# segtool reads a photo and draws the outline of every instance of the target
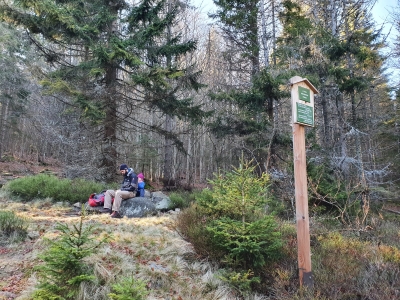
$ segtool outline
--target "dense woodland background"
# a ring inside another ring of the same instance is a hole
[[[376,23],[370,14],[375,0],[280,1],[276,0],[214,0],[215,10],[207,17],[203,10],[190,1],[57,0],[21,1],[1,0],[0,5],[0,66],[0,156],[2,160],[18,159],[46,163],[56,161],[62,164],[66,178],[83,177],[107,182],[115,179],[116,167],[121,163],[127,163],[150,180],[163,182],[166,187],[192,187],[203,184],[217,172],[230,169],[243,157],[256,163],[258,172],[268,172],[273,180],[276,194],[289,203],[293,201],[291,107],[289,79],[294,76],[306,77],[319,91],[315,99],[316,127],[307,129],[306,145],[309,164],[309,185],[312,201],[338,206],[338,198],[343,197],[340,207],[344,209],[347,200],[392,200],[399,185],[399,107],[398,78],[393,78],[390,85],[388,67],[396,71],[399,67],[399,39],[389,47],[388,37],[382,33],[383,24]],[[392,12],[385,24],[400,30],[400,10],[387,8]]]

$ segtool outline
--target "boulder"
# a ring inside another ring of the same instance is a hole
[[[122,202],[120,210],[120,214],[129,218],[139,218],[157,214],[157,210],[155,205],[149,198],[145,197],[136,197],[134,198],[130,198],[123,201]]]
[[[171,204],[171,201],[169,197],[161,192],[153,192],[151,196],[151,200],[154,204],[157,210],[165,211],[168,210]]]
[[[169,197],[161,192],[155,192],[151,193],[147,190],[145,190],[145,197],[140,197],[130,198],[122,201],[121,205],[120,214],[129,218],[133,218],[134,217],[138,218],[145,217],[151,215],[156,215],[158,211],[167,211],[171,205],[171,201]],[[89,213],[100,213],[100,211],[103,207],[102,206],[94,207],[89,206],[87,201],[85,204],[85,210]],[[76,210],[81,209],[81,203],[76,203],[73,205]]]

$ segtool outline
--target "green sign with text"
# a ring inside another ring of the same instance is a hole
[[[311,126],[314,126],[314,110],[312,106],[307,105],[300,103],[296,103],[296,112],[297,118],[296,122]]]
[[[310,90],[306,88],[299,86],[298,89],[299,96],[299,100],[305,101],[306,102],[310,102]]]

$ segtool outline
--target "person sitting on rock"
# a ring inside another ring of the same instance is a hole
[[[120,169],[119,167],[120,172],[124,177],[120,189],[116,190],[107,190],[105,194],[104,203],[104,208],[100,211],[103,213],[110,213],[112,218],[122,218],[119,212],[121,206],[122,200],[135,197],[137,189],[138,181],[137,175],[135,174],[133,169],[128,167],[126,164],[121,164]],[[112,198],[114,198],[114,202],[112,204]]]
[[[145,195],[145,186],[144,177],[143,173],[140,173],[137,175],[138,179],[138,187],[136,195],[138,197],[144,197]]]

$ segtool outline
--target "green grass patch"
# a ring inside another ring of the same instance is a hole
[[[180,208],[181,209],[188,208],[191,204],[195,202],[196,196],[201,192],[199,191],[192,192],[184,191],[179,191],[175,192],[172,192],[168,195],[171,201],[170,209]]]
[[[6,191],[10,192],[12,195],[17,196],[23,201],[30,201],[36,198],[44,199],[45,198],[51,198],[55,202],[64,201],[69,203],[84,202],[86,201],[91,193],[98,192],[105,189],[104,184],[99,183],[82,179],[60,179],[53,175],[39,174],[40,175],[29,176],[12,180],[4,187]]]
[[[27,229],[29,224],[27,220],[18,216],[14,212],[8,211],[0,211],[0,236],[4,237],[4,239],[11,240],[9,239],[16,240],[20,240],[24,239],[27,235]]]

